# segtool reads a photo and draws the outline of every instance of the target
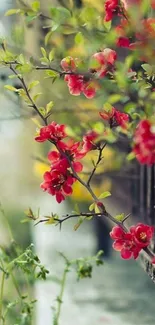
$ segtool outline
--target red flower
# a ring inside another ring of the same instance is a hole
[[[49,152],[48,157],[48,159],[52,162],[52,166],[54,166],[54,168],[61,168],[58,166],[62,165],[63,167],[63,164],[66,168],[70,168],[70,165],[68,159],[67,161],[67,157],[68,157],[72,164],[73,169],[74,167],[75,172],[81,172],[83,168],[83,164],[82,166],[81,162],[77,161],[85,156],[86,152],[82,152],[81,148],[80,147],[80,142],[75,142],[71,140],[66,143],[59,141],[58,145],[59,149],[63,152],[53,151]]]
[[[76,70],[76,64],[74,59],[70,56],[67,57],[62,60],[61,61],[61,67],[62,67],[64,71],[72,71]]]
[[[104,111],[99,113],[102,119],[107,120],[108,120],[111,128],[118,126],[121,126],[122,128],[126,128],[127,126],[128,121],[129,123],[129,115],[121,112],[117,110],[113,107],[112,108],[109,112]]]
[[[113,239],[114,239],[113,247],[116,251],[120,251],[122,259],[129,259],[133,256],[135,260],[137,258],[141,249],[134,243],[132,234],[130,233],[125,233],[123,229],[121,227],[117,226],[115,226],[110,233],[110,237]]]
[[[150,226],[140,223],[139,223],[135,226],[130,227],[130,231],[134,238],[135,244],[139,246],[138,247],[142,248],[146,247],[150,244],[150,240],[151,240],[154,234],[154,227]]]
[[[90,99],[94,97],[96,93],[97,84],[93,81],[92,80],[86,81],[85,80],[84,76],[79,74],[80,75],[66,75],[65,77],[65,81],[66,81],[69,88],[70,95],[71,94],[75,96],[79,96],[82,92],[84,94],[86,98],[90,98]]]
[[[86,98],[90,98],[90,99],[94,97],[96,93],[96,86],[98,86],[94,83],[96,82],[94,82],[90,80],[91,81],[85,82],[83,84],[83,90],[82,88],[83,94],[84,94]]]
[[[73,96],[78,96],[82,93],[84,94],[86,98],[90,98],[90,99],[94,97],[96,93],[97,85],[95,82],[90,79],[89,80],[85,80],[85,78],[83,75],[75,73],[76,69],[76,65],[74,59],[71,57],[66,57],[61,61],[61,65],[64,70],[64,71],[68,72],[65,76],[64,80],[66,81],[69,89],[70,94],[75,95]],[[69,73],[70,71],[70,75]],[[72,73],[73,71],[73,75]]]
[[[81,162],[77,161],[85,156],[85,153],[82,153],[80,148],[81,144],[80,142],[75,142],[72,140],[71,140],[66,143],[62,142],[59,142],[59,147],[69,159],[71,161],[73,169],[76,171],[74,172],[81,172],[83,168],[83,166]],[[68,167],[70,167],[69,165]]]
[[[155,9],[155,0],[151,0],[151,5],[152,9]]]
[[[118,12],[119,6],[118,0],[106,0],[105,5],[105,21],[109,21],[112,20],[113,16]]]
[[[60,203],[64,200],[66,195],[71,195],[72,193],[72,185],[75,180],[71,175],[69,171],[63,171],[55,169],[51,169],[51,171],[49,172],[45,172],[44,177],[44,181],[41,185],[41,188],[45,191],[46,191],[53,196],[56,196],[56,199],[58,203]]]
[[[105,76],[109,70],[110,71],[113,67],[117,57],[117,55],[115,51],[108,48],[107,48],[102,51],[103,52],[98,52],[93,55],[92,58],[93,62],[91,70],[93,70],[93,72],[97,72],[99,77],[101,78]]]
[[[65,77],[65,81],[66,81],[69,88],[70,95],[71,94],[75,96],[79,96],[83,90],[83,76],[81,75],[76,75],[72,74],[74,75],[66,75]]]
[[[155,129],[154,131],[155,126],[148,120],[142,120],[138,125],[135,133],[134,140],[134,144],[133,151],[135,154],[138,161],[142,164],[144,164],[151,165],[155,163]]]
[[[35,138],[35,140],[39,142],[43,142],[49,140],[53,140],[51,141],[56,142],[66,137],[67,136],[65,132],[65,125],[60,125],[55,122],[52,122],[50,125],[43,127],[39,130],[39,136],[38,134]]]
[[[120,47],[124,47],[129,48],[130,44],[130,42],[128,38],[126,37],[119,37],[117,41],[117,44],[116,45]]]
[[[93,150],[97,148],[95,141],[98,137],[99,136],[98,133],[92,130],[93,131],[88,131],[84,137],[83,138],[83,143],[81,152],[87,153],[88,151]]]
[[[105,120],[109,121],[113,118],[115,110],[115,108],[113,107],[109,110],[103,110],[103,112],[99,112],[99,114],[103,120]]]

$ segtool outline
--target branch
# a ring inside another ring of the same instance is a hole
[[[49,124],[47,123],[47,119],[43,117],[39,110],[39,109],[33,100],[30,94],[29,93],[27,86],[24,79],[22,78],[24,77],[19,76],[19,75],[12,65],[11,63],[10,66],[10,70],[17,76],[20,81],[27,96],[32,105],[32,107],[35,111],[40,117],[43,121],[45,125]]]
[[[96,164],[95,164],[93,169],[88,179],[87,184],[89,187],[90,185],[90,183],[94,175],[97,168],[103,157],[102,156],[103,149],[105,148],[106,144],[106,142],[103,146],[98,149],[99,151],[98,158]]]

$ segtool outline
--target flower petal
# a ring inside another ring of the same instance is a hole
[[[110,233],[110,237],[113,239],[122,239],[123,238],[125,233],[121,227],[119,226],[114,226],[111,232]]]
[[[124,245],[124,240],[118,240],[120,239],[116,240],[115,240],[112,246],[114,249],[114,250],[119,251],[121,251]]]
[[[75,171],[76,172],[81,172],[83,168],[83,165],[79,162],[73,162],[73,164],[72,164]]]
[[[128,250],[130,249],[123,248],[121,251],[121,257],[124,259],[130,259],[132,256],[132,251]]]

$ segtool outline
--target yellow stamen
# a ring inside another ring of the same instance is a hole
[[[140,234],[140,239],[144,241],[145,241],[147,237],[146,233],[142,232]]]

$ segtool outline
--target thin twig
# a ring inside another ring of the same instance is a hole
[[[131,215],[131,214],[130,212],[127,216],[126,215],[122,221],[123,224]]]
[[[95,173],[98,166],[102,159],[102,154],[104,147],[105,149],[106,144],[106,142],[103,146],[98,149],[99,155],[98,153],[98,158],[96,164],[95,164],[93,169],[88,179],[87,184],[89,187],[90,185],[90,183]]]
[[[24,79],[19,75],[12,65],[11,63],[10,65],[10,70],[17,76],[20,81],[27,96],[32,105],[33,108],[37,114],[38,114],[45,124],[45,125],[49,124],[47,123],[47,119],[44,117],[42,115],[39,110],[39,109],[36,105],[31,96],[29,93],[27,86]]]

